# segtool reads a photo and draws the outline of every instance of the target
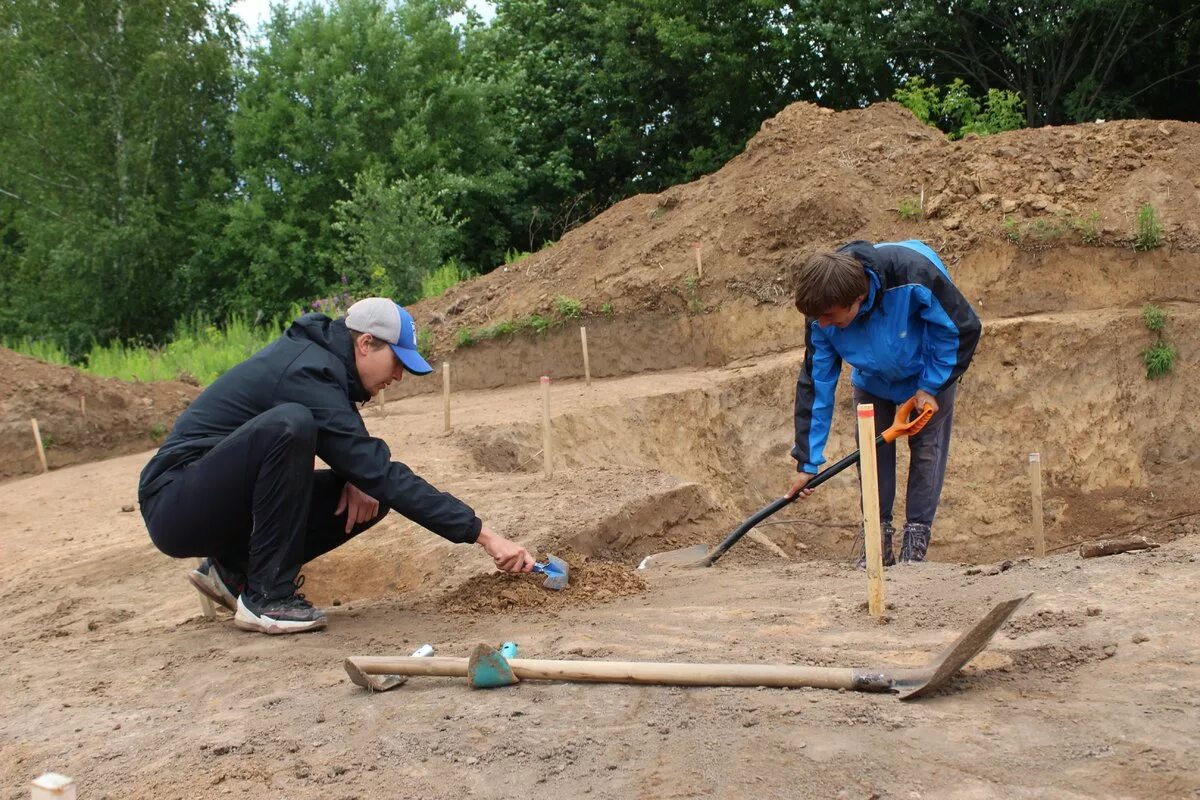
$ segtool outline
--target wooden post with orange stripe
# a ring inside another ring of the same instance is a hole
[[[872,404],[858,404],[857,409],[857,419],[860,450],[861,489],[864,525],[864,539],[868,585],[868,609],[871,616],[882,616],[884,608],[883,567],[881,540],[881,525],[879,508],[877,454],[874,442],[876,437],[874,408]]]

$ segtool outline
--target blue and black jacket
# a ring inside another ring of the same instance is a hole
[[[920,390],[936,395],[959,379],[971,361],[981,332],[981,321],[961,292],[953,284],[946,269],[933,250],[920,241],[872,244],[861,240],[849,243],[838,251],[853,255],[865,268],[870,288],[854,321],[844,329],[821,327],[814,318],[807,319],[805,361],[797,382],[795,409],[795,447],[791,450],[800,471],[816,474],[822,463],[833,414],[835,391],[843,360],[852,365],[852,384],[872,394],[901,404]]]

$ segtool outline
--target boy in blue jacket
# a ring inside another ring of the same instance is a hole
[[[798,474],[787,494],[806,497],[814,490],[804,488],[825,461],[824,452],[832,420],[836,387],[843,360],[850,364],[855,403],[873,403],[877,421],[891,421],[897,406],[914,397],[918,408],[931,405],[936,413],[921,433],[909,438],[910,464],[900,562],[911,563],[924,561],[944,480],[950,441],[957,382],[972,360],[981,331],[980,320],[933,250],[919,240],[890,243],[852,242],[835,251],[810,256],[797,275],[795,305],[807,318],[805,360],[797,382],[795,406],[795,445],[791,453],[798,463]],[[892,511],[895,495],[895,443],[878,447],[878,480],[884,564],[894,565]]]

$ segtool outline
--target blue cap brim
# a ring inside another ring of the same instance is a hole
[[[389,346],[406,370],[417,375],[425,375],[431,373],[433,369],[421,356],[417,351],[389,344]]]

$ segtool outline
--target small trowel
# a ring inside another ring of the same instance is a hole
[[[544,564],[534,563],[532,571],[546,577],[542,584],[544,588],[560,591],[566,588],[569,582],[569,568],[565,561],[549,554]]]

